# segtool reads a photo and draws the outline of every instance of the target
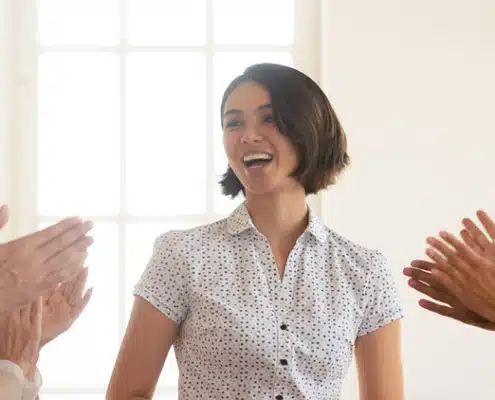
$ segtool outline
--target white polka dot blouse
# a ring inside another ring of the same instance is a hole
[[[385,258],[380,252],[362,247],[342,237],[330,229],[310,210],[308,226],[291,252],[281,279],[268,242],[254,226],[243,203],[227,218],[214,223],[183,231],[171,231],[157,238],[151,259],[133,293],[143,298],[179,325],[179,332],[174,348],[179,368],[179,399],[201,399],[290,399],[339,400],[343,381],[353,357],[354,344],[357,337],[372,332],[403,316],[396,286]]]

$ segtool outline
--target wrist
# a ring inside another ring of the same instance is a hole
[[[25,378],[28,379],[33,376],[33,371],[35,371],[37,362],[33,360],[33,362],[18,361],[14,361],[14,363],[18,365],[21,369],[23,372]]]
[[[25,378],[31,381],[34,379],[36,371],[36,367],[39,359],[39,349],[31,358],[29,361],[23,361],[18,364],[22,369],[24,373]]]
[[[38,364],[34,363],[31,363],[30,367],[27,370],[25,374],[25,377],[28,381],[33,382],[35,378],[37,368],[36,365]]]

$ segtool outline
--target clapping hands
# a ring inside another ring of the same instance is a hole
[[[409,267],[404,269],[404,274],[410,278],[409,285],[433,300],[422,299],[419,304],[424,308],[435,313],[486,329],[495,330],[495,222],[484,212],[480,210],[477,214],[481,224],[486,229],[487,235],[470,219],[463,219],[464,228],[460,234],[463,241],[456,238],[453,234],[444,231],[440,232],[439,237],[429,237],[426,242],[431,246],[426,250],[426,254],[431,261],[419,260],[414,260]]]

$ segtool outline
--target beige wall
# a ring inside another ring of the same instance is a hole
[[[327,0],[324,12],[324,86],[347,131],[353,165],[337,187],[331,190],[324,200],[323,209],[327,223],[341,233],[365,245],[378,248],[388,255],[402,291],[407,316],[403,323],[405,370],[408,400],[466,399],[491,400],[495,397],[495,333],[488,333],[431,315],[415,306],[419,297],[407,288],[400,270],[413,258],[422,257],[425,247],[424,238],[444,228],[459,231],[461,217],[472,216],[478,207],[484,207],[495,216],[495,2],[491,0]],[[355,376],[351,374],[344,399],[356,399]]]

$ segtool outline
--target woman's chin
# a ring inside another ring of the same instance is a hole
[[[251,181],[249,185],[244,185],[246,196],[246,198],[250,197],[271,196],[279,194],[299,193],[301,188],[296,184],[292,182],[278,182],[272,181],[270,182],[265,182],[262,184],[253,184]],[[304,191],[304,188],[301,189]]]

